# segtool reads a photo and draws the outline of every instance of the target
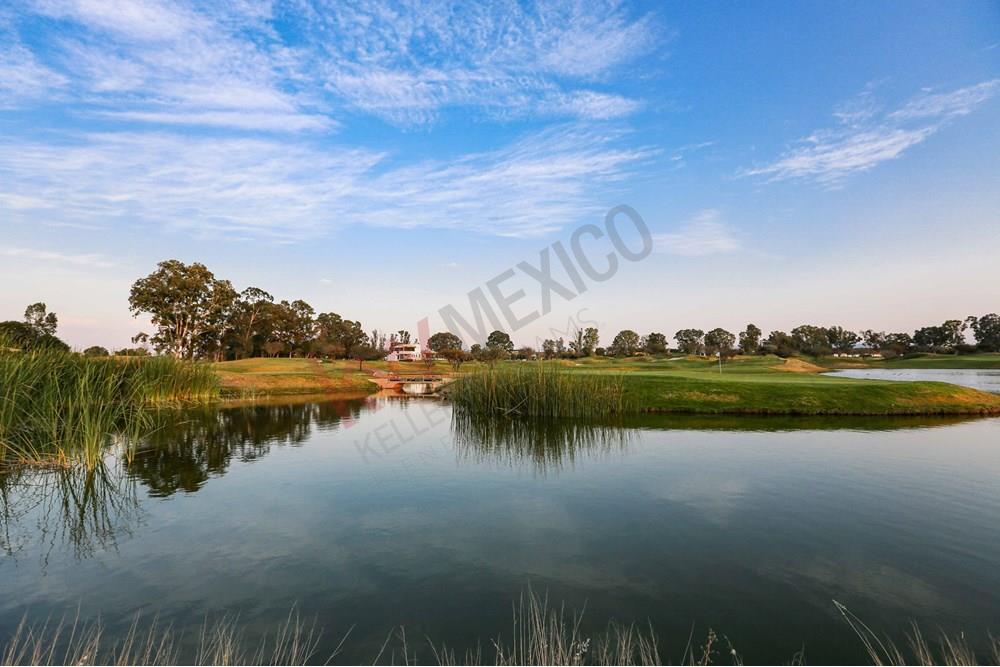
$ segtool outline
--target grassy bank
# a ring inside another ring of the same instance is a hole
[[[219,384],[215,374],[205,365],[178,361],[167,357],[139,358],[97,358],[57,351],[0,353],[0,463],[64,464],[80,460],[90,466],[99,462],[108,443],[117,438],[135,438],[149,425],[148,407],[158,404],[212,399],[218,396]]]
[[[516,413],[549,416],[602,416],[648,412],[709,414],[814,415],[959,415],[1000,414],[1000,396],[941,382],[897,382],[830,377],[822,374],[825,368],[804,360],[763,356],[738,358],[727,361],[720,370],[717,361],[701,358],[598,358],[559,362],[510,362],[490,371],[475,370],[456,383],[452,395],[457,405],[482,413]],[[610,402],[601,391],[602,381],[614,383],[616,390]],[[543,380],[535,378],[532,369],[548,368]]]
[[[1000,396],[941,382],[898,382],[841,378],[822,375],[824,368],[807,360],[763,357],[738,357],[724,364],[721,373],[715,360],[691,358],[642,362],[611,361],[607,370],[626,373],[626,397],[642,411],[717,414],[856,415],[925,415],[1000,414]],[[574,372],[606,372],[600,365],[571,367]]]
[[[224,397],[243,397],[306,394],[367,394],[377,390],[377,386],[368,381],[369,373],[359,369],[356,361],[342,360],[323,362],[314,359],[296,358],[255,358],[242,360],[217,363],[210,365],[218,377]]]

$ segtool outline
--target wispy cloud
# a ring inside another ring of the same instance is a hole
[[[62,79],[84,107],[125,120],[164,125],[200,125],[271,131],[329,130],[340,126],[334,115],[361,111],[403,126],[431,122],[449,108],[476,109],[492,117],[546,116],[560,118],[607,119],[631,114],[641,102],[601,89],[604,78],[651,47],[655,33],[649,16],[634,16],[616,2],[577,3],[570,0],[540,0],[534,3],[484,3],[459,6],[446,2],[400,3],[377,0],[208,3],[199,5],[157,0],[95,2],[88,0],[38,0],[27,7],[45,20],[33,23],[47,43],[46,64],[20,45],[0,52],[0,73],[18,98]],[[5,42],[17,45],[15,30]]]
[[[31,51],[20,43],[14,33],[0,24],[0,109],[11,109],[16,108],[27,102],[43,99],[49,93],[66,85],[67,79],[40,62]]]
[[[649,16],[633,17],[616,2],[581,3],[561,0],[545,0],[533,3],[479,3],[460,7],[443,1],[421,3],[351,2],[317,2],[304,28],[323,49],[324,57],[316,61],[316,72],[325,79],[327,88],[351,106],[398,124],[417,124],[431,121],[449,107],[478,108],[490,115],[506,117],[539,114],[585,118],[606,118],[626,115],[638,107],[638,101],[593,89],[593,85],[651,47],[655,32]]]
[[[654,235],[654,240],[659,251],[668,254],[691,257],[730,253],[737,251],[740,247],[740,243],[729,226],[723,222],[721,212],[715,209],[705,209],[686,222],[675,232],[658,234]]]
[[[323,101],[302,92],[296,78],[296,62],[290,51],[276,36],[268,14],[251,2],[211,6],[198,12],[182,3],[141,0],[126,2],[92,2],[85,0],[40,0],[33,7],[42,17],[59,19],[61,23],[44,22],[35,26],[46,33],[48,66],[57,70],[68,83],[81,110],[144,123],[215,126],[242,129],[295,131],[336,127]],[[50,26],[69,25],[73,28],[59,29]]]
[[[172,133],[103,133],[56,145],[24,142],[0,143],[0,180],[9,192],[0,191],[0,210],[13,222],[45,221],[50,224],[106,224],[121,222],[135,226],[186,228],[197,234],[233,237],[302,239],[352,224],[405,228],[453,228],[506,236],[532,236],[555,230],[600,210],[609,194],[634,166],[654,153],[648,149],[621,148],[618,135],[572,126],[527,135],[501,150],[467,154],[448,161],[432,160],[390,167],[389,155],[372,150],[322,147],[258,138],[193,137]]]
[[[99,254],[76,254],[11,246],[0,245],[0,256],[30,259],[28,260],[62,263],[93,268],[112,268],[115,264]]]
[[[873,101],[871,91],[866,91],[856,100],[837,109],[834,114],[840,122],[840,126],[815,132],[801,141],[774,162],[742,171],[743,176],[766,176],[773,180],[804,179],[827,185],[839,185],[848,175],[867,171],[886,161],[896,159],[940,130],[953,120],[971,113],[1000,91],[1000,78],[945,93],[925,91],[909,100],[896,110],[886,113]]]

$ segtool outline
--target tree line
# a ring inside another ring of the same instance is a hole
[[[381,359],[399,343],[411,343],[411,334],[405,330],[387,333],[375,329],[365,332],[361,323],[332,312],[318,312],[302,299],[277,301],[268,291],[252,286],[237,292],[229,280],[217,278],[204,264],[165,260],[149,275],[134,281],[128,302],[133,315],[148,314],[155,330],[138,334],[132,341],[143,346],[114,351],[119,355],[147,353],[146,345],[160,353],[186,359],[228,360],[264,356],[318,356],[332,358]],[[916,329],[912,334],[867,330],[856,332],[837,326],[800,325],[789,332],[775,330],[766,335],[752,323],[737,335],[719,327],[708,331],[689,327],[675,332],[672,347],[666,335],[655,331],[643,336],[630,329],[619,331],[605,348],[600,345],[600,334],[596,327],[578,328],[570,338],[544,339],[537,350],[529,346],[516,349],[508,333],[493,330],[483,345],[476,343],[466,350],[461,339],[451,332],[438,332],[423,342],[435,355],[459,364],[470,359],[489,361],[506,358],[577,358],[591,356],[627,356],[676,352],[693,355],[719,356],[770,354],[781,356],[877,353],[887,358],[915,352],[963,353],[1000,351],[1000,316],[992,313]],[[0,340],[21,349],[46,347],[68,350],[68,346],[56,336],[58,319],[42,302],[27,307],[23,321],[0,322]],[[83,351],[89,355],[108,355],[106,348],[95,346]],[[969,331],[976,343],[966,342]]]
[[[919,352],[963,354],[1000,351],[1000,316],[991,313],[979,317],[971,316],[963,320],[948,320],[940,325],[919,328],[911,334],[902,332],[890,333],[870,329],[858,332],[848,330],[840,326],[800,325],[789,332],[774,330],[766,338],[758,326],[750,324],[738,335],[721,328],[705,331],[693,328],[681,329],[674,334],[675,351],[690,355],[731,356],[737,353],[746,355],[769,354],[785,357],[802,355],[821,356],[836,354],[879,354],[886,358]],[[631,330],[623,330],[617,334],[608,348],[596,348],[596,353],[617,356],[629,356],[642,353],[657,354],[669,352],[666,336],[655,331],[643,337]],[[968,343],[966,337],[970,330],[976,343]],[[561,339],[556,344],[557,350],[562,348]]]

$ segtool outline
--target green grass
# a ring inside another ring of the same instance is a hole
[[[497,369],[545,366],[558,369],[562,390],[570,392],[574,415],[602,417],[604,400],[587,388],[594,378],[615,377],[622,390],[612,413],[654,412],[708,414],[838,415],[955,415],[1000,414],[1000,396],[940,382],[898,382],[831,377],[818,373],[823,369],[803,360],[785,360],[771,356],[735,358],[726,362],[720,374],[717,360],[690,357],[656,358],[651,357],[590,359],[542,364],[519,362],[498,365]],[[506,389],[506,394],[492,402],[482,397],[467,401],[469,407],[481,411],[499,411],[518,404],[528,390],[514,384]],[[547,401],[556,404],[561,400],[551,396]],[[538,414],[550,414],[554,411],[541,409]]]
[[[560,365],[546,362],[514,362],[479,369],[463,375],[449,386],[447,392],[456,407],[471,414],[486,415],[510,415],[564,418],[598,418],[628,413],[633,409],[625,395],[624,375],[615,373],[574,374],[563,369]]]
[[[149,425],[148,407],[156,404],[210,399],[218,396],[219,388],[217,378],[206,365],[180,361],[164,357],[142,358],[94,358],[66,352],[44,351],[0,353],[0,463],[66,464],[81,461],[91,468],[100,462],[108,444],[116,438],[133,439]]]
[[[368,380],[369,373],[359,369],[356,361],[342,360],[323,362],[314,359],[298,358],[253,358],[242,360],[216,363],[211,365],[221,384],[223,395],[231,397],[264,396],[303,394],[366,394],[378,390],[377,386]],[[369,369],[367,361],[363,368]]]

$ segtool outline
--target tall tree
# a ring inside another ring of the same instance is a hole
[[[667,339],[664,334],[657,332],[652,332],[646,336],[643,342],[643,347],[646,352],[650,354],[661,354],[667,352]]]
[[[583,343],[583,351],[584,355],[589,356],[593,355],[599,342],[599,333],[597,328],[592,327],[588,327],[584,330]]]
[[[439,354],[446,350],[453,349],[458,350],[462,350],[462,340],[457,336],[450,332],[439,332],[430,336],[427,341],[427,345],[430,349]]]
[[[504,356],[508,356],[513,352],[514,348],[513,342],[508,334],[503,331],[495,330],[489,334],[486,343],[487,350],[495,351],[500,353]]]
[[[274,302],[273,295],[257,287],[248,287],[241,292],[237,301],[234,305],[232,321],[232,328],[237,344],[237,357],[254,357],[256,339],[262,337],[268,305]]]
[[[796,349],[805,354],[813,356],[820,356],[828,354],[831,352],[827,331],[824,327],[809,325],[801,325],[791,331],[792,338]]]
[[[832,326],[827,328],[827,339],[830,346],[836,351],[842,353],[850,352],[862,339],[859,335],[851,331],[846,330],[842,327],[838,326]]]
[[[944,322],[941,326],[945,341],[945,346],[951,349],[957,353],[960,346],[965,345],[965,332],[968,327],[967,321],[951,319]]]
[[[613,339],[609,352],[616,356],[631,356],[635,354],[639,351],[640,341],[641,340],[639,334],[631,330],[622,330]]]
[[[55,313],[47,312],[47,308],[45,303],[40,302],[29,305],[25,310],[24,315],[24,322],[36,332],[38,336],[48,335],[54,336],[57,329],[58,319]]]
[[[785,332],[776,330],[771,332],[767,338],[762,342],[761,351],[767,354],[773,354],[785,358],[795,355],[798,350],[795,341],[792,336]]]
[[[721,328],[716,328],[706,333],[704,337],[704,342],[707,353],[714,355],[717,354],[722,357],[732,356],[736,340],[736,336],[730,332]]]
[[[1000,316],[994,313],[990,313],[979,317],[971,317],[967,320],[971,327],[976,341],[979,348],[984,351],[1000,351]]]
[[[680,350],[686,354],[695,355],[702,353],[704,332],[698,329],[683,329],[675,333],[674,338],[677,342]]]
[[[218,321],[218,309],[226,307],[229,293],[232,289],[228,282],[216,280],[214,274],[198,262],[187,265],[177,260],[166,260],[158,264],[156,270],[146,277],[138,280],[132,286],[129,297],[130,311],[136,316],[141,313],[148,313],[157,332],[149,339],[157,350],[166,352],[176,357],[192,358],[202,342],[202,338]]]
[[[569,345],[571,353],[575,357],[585,356],[584,349],[584,331],[578,327],[575,330],[574,336],[570,341]]]
[[[860,333],[865,346],[870,349],[876,351],[880,351],[886,346],[887,336],[885,332],[868,329]]]
[[[739,334],[739,347],[742,353],[746,355],[754,355],[759,351],[762,334],[762,330],[754,324],[750,323],[746,327],[744,331]]]

